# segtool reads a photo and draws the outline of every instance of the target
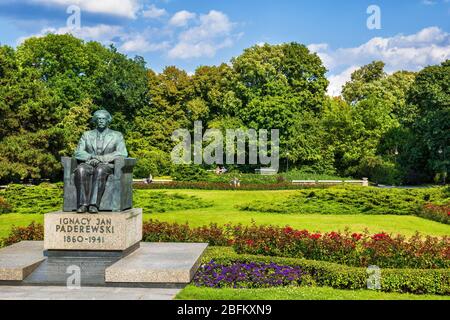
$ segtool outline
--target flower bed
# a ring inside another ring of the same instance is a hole
[[[10,235],[0,241],[0,246],[8,246],[21,241],[42,241],[44,238],[44,228],[42,224],[37,224],[33,221],[29,226],[21,227],[13,226]]]
[[[268,256],[266,251],[261,255],[238,252],[233,248],[229,247],[209,247],[202,259],[202,265],[194,280],[196,285],[220,288],[226,287],[253,288],[276,286],[287,286],[310,285],[327,286],[339,289],[350,289],[355,290],[367,288],[367,266],[357,267],[332,262],[312,260],[303,258],[295,258],[272,256]],[[429,243],[424,240],[419,240],[420,244],[408,243],[416,247],[416,253],[420,255],[426,242],[436,253],[440,253],[439,243],[447,239],[447,266],[439,269],[381,268],[381,291],[405,293],[450,295],[450,268],[448,268],[448,238],[443,238],[430,238]],[[232,240],[229,236],[237,236],[255,232],[255,227],[229,226],[222,228],[214,225],[197,228],[191,228],[187,225],[170,224],[156,221],[144,222],[144,237],[146,241],[172,241],[203,242],[207,241],[211,244],[223,243],[227,245],[236,244],[236,240]],[[14,227],[9,237],[2,240],[4,245],[9,245],[24,240],[43,240],[43,225],[33,223],[26,227]],[[314,241],[321,239],[331,239],[335,242],[341,234],[336,233],[322,234],[297,231],[287,228],[279,228],[287,236],[299,232]],[[387,241],[388,235],[384,234],[380,234],[370,237],[368,241],[381,242]],[[368,236],[361,234],[349,234],[353,241],[361,241]],[[250,241],[252,252],[257,247]],[[259,227],[266,231],[274,227]],[[378,250],[376,246],[371,248],[374,252]],[[412,259],[410,256],[404,259]],[[275,242],[283,239],[274,240]]]
[[[291,227],[257,226],[228,225],[221,227],[214,223],[207,226],[192,228],[187,224],[170,223],[151,220],[143,223],[143,239],[147,242],[206,242],[214,246],[233,246],[236,251],[241,254],[246,254],[300,258],[312,260],[333,262],[348,266],[365,267],[373,264],[383,268],[404,268],[429,269],[450,268],[450,237],[423,237],[417,234],[409,238],[400,235],[394,236],[384,233],[372,235],[365,233],[336,232],[324,233],[312,233],[306,230],[295,230]],[[10,237],[3,241],[6,245],[23,240],[42,240],[42,226],[33,224],[28,227],[15,227]]]
[[[144,241],[157,242],[171,241],[176,242],[207,242],[211,245],[220,246],[233,246],[237,252],[242,253],[300,258],[323,261],[329,261],[352,266],[363,266],[376,265],[380,267],[399,268],[443,268],[450,267],[450,237],[423,237],[418,234],[408,239],[401,235],[393,236],[383,233],[373,235],[347,232],[340,233],[332,232],[323,234],[297,230],[287,227],[283,228],[270,226],[244,226],[240,225],[234,226],[228,225],[221,227],[215,224],[196,228],[192,228],[187,224],[174,224],[150,220],[144,224]]]
[[[192,228],[187,224],[182,224],[162,222],[155,220],[150,220],[143,223],[143,240],[146,242],[188,242],[192,243],[199,242],[204,242],[214,246],[226,246],[230,244],[230,239],[226,229],[215,224],[209,224],[211,225],[196,228]]]
[[[367,289],[367,283],[368,277],[367,268],[356,267],[352,267],[329,262],[290,258],[243,254],[239,254],[229,247],[209,247],[202,259],[202,264],[207,265],[212,260],[218,265],[223,266],[244,265],[252,263],[257,264],[275,264],[281,266],[302,269],[302,273],[300,285],[306,285],[325,286],[340,289],[345,289],[356,290]],[[379,290],[385,292],[424,294],[450,295],[450,269],[383,269],[381,271],[380,283],[381,287]],[[201,277],[201,274],[197,274],[196,277]]]
[[[439,222],[441,223],[450,224],[450,203],[445,205],[438,205],[429,203],[425,205],[418,211],[417,215],[423,218]]]
[[[3,214],[12,212],[12,207],[4,198],[0,196],[0,214]]]
[[[400,235],[394,236],[384,233],[372,235],[365,233],[351,233],[347,231],[342,233],[333,232],[321,234],[308,232],[307,230],[295,230],[289,227],[282,228],[267,226],[253,226],[247,227],[235,227],[233,245],[237,252],[242,253],[301,258],[314,260],[334,262],[351,266],[363,266],[375,265],[386,268],[450,268],[450,237],[423,237],[417,234],[408,239]]]
[[[285,266],[274,263],[256,263],[252,262],[248,263],[234,263],[230,265],[217,264],[213,260],[201,266],[193,279],[195,285],[201,287],[224,288],[267,288],[283,286],[301,285],[304,273],[299,267]]]

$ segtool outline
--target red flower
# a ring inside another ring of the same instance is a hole
[[[288,234],[293,232],[293,228],[291,227],[285,227],[284,229],[284,233]]]
[[[321,234],[317,233],[315,234],[310,235],[310,238],[314,240],[317,240],[321,238]]]
[[[307,237],[309,236],[309,232],[306,230],[302,230],[304,231],[295,231],[293,235],[296,238],[302,238]]]
[[[372,237],[373,240],[378,241],[389,239],[389,235],[388,235],[385,233],[378,233],[380,234],[376,234],[373,236]]]
[[[253,240],[246,240],[246,244],[249,246],[253,246],[254,242]]]
[[[335,232],[332,232],[328,235],[330,239],[334,239],[335,240],[340,238],[340,235],[339,234]]]
[[[358,241],[362,238],[362,234],[354,233],[353,232],[352,237],[354,240]]]

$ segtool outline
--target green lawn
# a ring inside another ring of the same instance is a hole
[[[251,201],[285,198],[296,192],[295,190],[281,191],[220,191],[198,190],[174,190],[166,192],[176,192],[188,195],[193,195],[214,202],[213,207],[153,214],[145,215],[145,219],[155,219],[170,222],[188,222],[193,226],[199,226],[211,223],[225,224],[230,222],[234,224],[251,224],[253,220],[258,224],[269,224],[283,226],[289,225],[295,228],[323,232],[343,230],[347,227],[353,232],[361,232],[367,227],[372,234],[382,231],[397,234],[412,235],[417,231],[423,234],[432,235],[450,235],[450,226],[413,216],[379,215],[330,215],[314,214],[310,215],[292,214],[287,215],[279,214],[251,212],[241,211],[234,206]]]
[[[353,232],[361,232],[367,227],[372,234],[382,231],[409,236],[413,235],[416,231],[426,235],[433,235],[437,236],[450,235],[450,225],[443,224],[412,216],[378,215],[328,215],[314,214],[310,215],[292,214],[277,214],[239,211],[236,205],[259,200],[282,199],[296,192],[295,190],[269,191],[220,191],[198,190],[164,190],[168,194],[176,194],[192,195],[214,203],[212,207],[185,210],[178,210],[162,213],[144,214],[144,220],[155,219],[162,221],[183,223],[188,222],[193,226],[207,225],[213,222],[222,225],[228,223],[239,224],[237,223],[250,224],[254,221],[258,224],[269,224],[283,226],[289,225],[295,228],[324,232],[343,230],[347,227]],[[26,226],[33,221],[43,223],[43,215],[35,214],[12,214],[0,215],[0,238],[8,235],[12,225]],[[144,192],[162,192],[159,190],[147,190]]]
[[[325,287],[293,287],[281,288],[259,289],[222,289],[200,288],[190,285],[183,289],[175,298],[179,300],[450,300],[450,296],[424,295],[419,295],[392,293],[388,293],[365,290],[342,290]]]

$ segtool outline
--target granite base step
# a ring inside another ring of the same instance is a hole
[[[148,288],[182,288],[191,282],[200,264],[201,258],[208,245],[204,244],[174,243],[139,243],[125,251],[118,252],[104,251],[97,252],[91,251],[44,251],[44,245],[42,241],[27,241],[0,250],[0,285],[41,286],[63,286],[72,285],[79,280],[80,287],[125,287]],[[20,261],[11,262],[16,257],[21,257]]]

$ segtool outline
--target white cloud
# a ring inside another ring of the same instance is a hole
[[[379,37],[373,38],[367,42],[357,47],[332,50],[327,44],[313,44],[309,46],[310,50],[316,52],[322,59],[325,65],[330,71],[330,83],[331,91],[336,92],[336,88],[338,88],[343,79],[351,79],[348,70],[355,66],[361,66],[369,63],[374,60],[380,60],[386,63],[386,71],[389,73],[398,70],[406,70],[417,71],[429,65],[438,64],[447,59],[450,59],[450,34],[437,27],[429,27],[411,35],[404,35],[400,34],[392,37],[385,38]],[[337,70],[345,70],[340,72]]]
[[[88,41],[97,41],[102,43],[105,45],[114,44],[122,51],[129,53],[142,53],[160,51],[169,49],[170,45],[168,41],[154,42],[149,40],[151,37],[146,30],[140,33],[128,33],[120,26],[100,24],[92,27],[83,27],[76,29],[66,27],[56,28],[44,28],[39,33],[25,37],[20,38],[18,41],[19,45],[21,43],[30,37],[42,37],[48,34],[71,34],[76,37]]]
[[[167,12],[166,10],[161,8],[157,8],[155,5],[151,5],[148,9],[143,11],[142,13],[143,17],[153,19],[161,17],[167,14]]]
[[[30,37],[41,37],[47,34],[71,34],[79,38],[89,41],[98,41],[104,44],[109,44],[114,42],[113,39],[119,37],[124,37],[125,33],[121,27],[112,25],[99,24],[95,26],[89,27],[83,27],[76,29],[66,27],[56,28],[45,28],[41,30],[38,34],[31,35],[26,37],[19,38],[18,43],[21,43],[25,40]]]
[[[152,52],[164,50],[169,47],[169,43],[166,41],[159,43],[154,43],[149,41],[145,36],[139,34],[131,37],[124,41],[124,42],[119,49],[128,52],[140,52],[138,53]]]
[[[208,13],[199,17],[198,25],[190,28],[180,34],[178,43],[168,52],[169,58],[184,59],[206,57],[213,57],[216,53],[217,50],[233,45],[233,36],[231,33],[234,25],[224,13],[213,10]]]
[[[178,27],[182,27],[186,26],[189,22],[190,20],[195,19],[197,15],[194,13],[184,10],[178,12],[173,15],[169,22],[170,25]]]
[[[341,94],[343,85],[348,81],[351,79],[351,74],[359,68],[359,66],[351,66],[343,71],[342,73],[336,75],[332,75],[328,77],[328,79],[330,83],[328,87],[328,95],[331,96],[338,96]]]
[[[131,26],[126,26],[99,24],[92,26],[82,26],[78,30],[71,27],[46,27],[36,34],[25,37],[19,39],[19,43],[23,42],[26,38],[34,36],[40,37],[49,33],[58,34],[70,33],[76,37],[86,40],[98,41],[105,45],[113,44],[123,52],[141,54],[149,52],[162,51],[168,58],[177,59],[186,59],[208,57],[214,57],[218,50],[232,46],[244,33],[233,33],[236,24],[230,21],[227,15],[219,11],[212,10],[205,14],[199,14],[186,11],[179,11],[169,19],[160,20],[161,27],[149,27],[139,30]],[[140,11],[139,16],[143,18],[158,18],[167,14],[166,10],[151,5]],[[25,0],[42,3],[67,4],[70,0]],[[86,0],[78,0],[78,4],[89,2]],[[132,2],[141,0],[127,0]]]
[[[135,19],[137,13],[141,6],[138,0],[27,0],[30,2],[40,4],[51,5],[66,6],[75,5],[79,6],[83,10],[93,13],[98,13],[118,16]]]

